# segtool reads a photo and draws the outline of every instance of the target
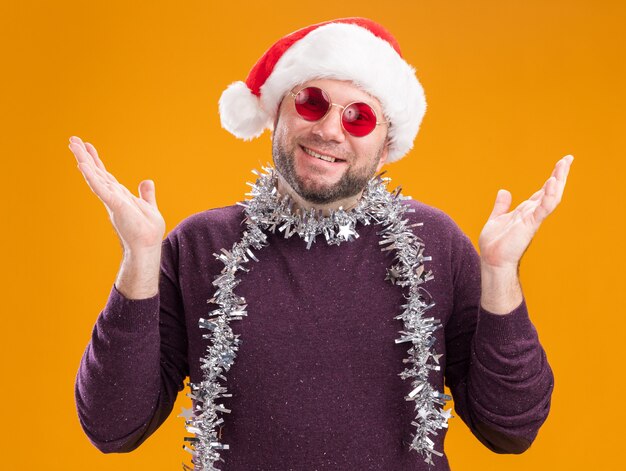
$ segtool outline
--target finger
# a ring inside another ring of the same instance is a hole
[[[88,143],[84,143],[81,139],[73,135],[70,139],[70,148],[79,162],[88,162],[94,167],[106,172],[113,181],[117,181],[113,175],[109,174],[106,170],[103,163],[99,157],[94,146]]]
[[[93,169],[90,165],[83,162],[79,162],[78,167],[90,188],[105,205],[109,206],[111,202],[111,198],[113,191],[94,173]]]
[[[84,143],[80,137],[76,136],[72,136],[71,138],[70,136],[70,143],[74,144],[86,151],[86,149]]]
[[[489,217],[490,220],[501,215],[506,213],[509,209],[512,199],[511,193],[508,190],[500,189],[497,194],[493,209]]]
[[[100,186],[108,186],[113,183],[103,171],[95,166],[94,162],[77,143],[70,144],[70,148],[74,154],[78,163],[78,167],[82,172],[85,177],[85,170],[89,170],[89,181],[93,190],[93,185],[97,183]]]
[[[544,195],[547,182],[547,179],[546,181],[542,187],[534,193],[531,196],[527,201],[534,201],[538,200]],[[556,166],[555,169],[552,174],[554,174],[556,170]]]
[[[572,163],[574,159],[572,155],[568,155],[563,158],[559,163],[560,164],[558,170],[555,174],[561,194],[563,192]]]
[[[74,154],[76,158],[79,163],[83,163],[87,165],[91,168],[93,173],[101,178],[106,181],[117,182],[117,180],[108,172],[98,167],[92,157],[87,151],[77,144],[73,143],[74,144],[70,144],[70,148]]]
[[[553,196],[556,200],[557,205],[561,200],[564,190],[571,165],[573,161],[573,156],[569,155],[561,159],[557,164],[554,174],[555,184],[554,189]]]
[[[74,155],[78,163],[89,163],[92,159],[87,155],[86,155],[81,145],[74,142],[73,142],[68,145],[68,146],[71,151]]]
[[[119,183],[115,176],[113,175],[105,169],[103,164],[98,165],[95,160],[93,155],[81,146],[75,143],[70,144],[70,148],[75,155],[78,162],[83,162],[89,164],[93,170],[94,174],[101,176],[104,180],[108,182]]]
[[[102,161],[99,157],[98,153],[94,146],[91,143],[87,142],[85,144],[86,150],[91,156],[98,167],[102,169],[102,170],[106,170],[104,165]]]
[[[519,215],[520,219],[525,220],[536,211],[536,208],[541,205],[541,200],[528,200],[527,203],[522,210]],[[536,222],[533,217],[531,224],[536,224]]]
[[[122,204],[130,204],[144,213],[146,209],[143,205],[147,202],[134,195],[123,185],[118,182],[114,175],[107,171],[94,146],[89,143],[83,143],[81,139],[75,136],[71,136],[69,146],[79,163],[79,167],[92,191],[98,196],[109,209],[117,207]]]
[[[143,180],[139,185],[139,193],[141,198],[152,206],[157,207],[156,199],[155,194],[155,183],[151,180]]]
[[[536,199],[534,200],[528,199],[519,204],[511,214],[511,222],[524,221],[525,224],[535,225],[535,221],[533,219],[529,219],[529,215],[533,214],[536,208],[540,203],[540,199]]]
[[[531,201],[535,201],[541,198],[543,195],[545,191],[545,183],[543,187],[534,193],[529,199]]]
[[[134,195],[123,185],[104,178],[96,173],[102,170],[85,164],[80,164],[86,168],[86,178],[89,178],[90,187],[102,201],[105,205],[110,213],[114,213],[123,206],[129,206],[139,211],[144,211],[138,203],[142,201]]]
[[[544,195],[540,195],[537,199],[541,199],[541,204],[534,210],[533,217],[537,223],[541,223],[556,207],[560,203],[571,165],[574,159],[573,155],[567,155],[557,162],[551,176],[544,184],[542,190]]]
[[[550,180],[548,179],[541,188],[534,193],[528,200],[529,201],[536,201],[542,198],[545,193],[547,182]],[[553,170],[553,174],[555,173],[556,169],[556,167],[554,172]]]
[[[127,199],[132,201],[137,199],[124,185],[120,184],[117,180],[111,173],[96,166],[90,154],[88,153],[75,143],[71,143],[70,147],[74,153],[79,163],[79,167],[86,178],[90,178],[88,182],[93,191],[97,193],[96,189],[107,188],[111,194],[116,194],[120,198]],[[88,177],[83,170],[89,169]],[[102,200],[102,195],[98,195]]]
[[[118,183],[118,181],[115,176],[106,170],[102,164],[102,167],[101,167],[97,165],[94,165],[97,171],[108,179],[113,182]]]
[[[557,189],[557,181],[555,177],[551,176],[546,183],[545,188],[545,194],[537,207],[533,213],[533,217],[536,223],[539,224],[556,208],[560,200]]]
[[[555,177],[559,182],[565,182],[567,178],[571,164],[574,158],[570,155],[567,155],[559,160],[556,164],[552,172],[551,176]]]

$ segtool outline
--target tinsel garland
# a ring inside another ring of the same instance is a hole
[[[423,285],[434,277],[423,264],[431,258],[424,256],[424,243],[410,230],[422,223],[411,224],[403,215],[414,210],[401,202],[411,198],[402,196],[399,189],[389,193],[386,189],[389,179],[379,176],[370,180],[355,208],[349,211],[339,209],[324,217],[318,211],[299,212],[289,197],[280,197],[277,191],[275,170],[267,166],[263,173],[253,172],[259,177],[248,195],[252,198],[240,204],[245,208],[247,229],[230,250],[222,249],[220,254],[214,254],[225,266],[213,283],[217,290],[208,302],[219,306],[199,321],[199,327],[210,331],[202,337],[209,341],[205,356],[200,359],[203,378],[202,382],[189,384],[193,408],[183,411],[187,431],[195,436],[185,438],[185,449],[192,454],[193,468],[183,463],[184,470],[215,471],[217,462],[222,460],[220,450],[230,449],[228,445],[220,442],[218,430],[224,421],[222,414],[231,412],[220,403],[220,399],[230,397],[225,386],[226,374],[233,364],[241,340],[231,330],[230,321],[240,320],[247,316],[245,299],[233,292],[239,283],[238,272],[246,272],[245,264],[251,260],[258,261],[252,252],[268,244],[265,231],[282,232],[286,239],[296,234],[303,239],[308,249],[321,234],[328,244],[339,244],[359,237],[356,228],[357,223],[368,225],[374,223],[382,226],[380,244],[383,251],[395,250],[392,264],[387,270],[386,280],[405,289],[406,302],[396,317],[404,322],[404,327],[395,343],[409,343],[408,357],[402,361],[408,366],[399,374],[404,380],[411,379],[411,390],[405,399],[415,403],[416,417],[411,423],[416,429],[410,448],[421,454],[429,465],[433,465],[432,454],[440,455],[430,437],[437,435],[437,431],[447,426],[451,410],[443,410],[443,406],[451,397],[433,389],[428,380],[430,370],[440,371],[439,356],[433,349],[435,338],[433,334],[442,325],[433,317],[425,317],[425,312],[434,305]]]

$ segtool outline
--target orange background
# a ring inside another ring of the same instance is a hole
[[[488,451],[473,438],[459,418],[452,419],[446,447],[453,470],[614,469],[620,461],[625,417],[620,401],[624,385],[624,309],[621,300],[625,278],[624,130],[626,123],[625,3],[621,1],[373,1],[259,2],[225,1],[146,2],[23,1],[0,5],[2,171],[0,184],[5,258],[2,327],[2,468],[73,470],[178,469],[186,455],[181,449],[184,430],[179,403],[165,425],[136,452],[126,455],[103,455],[90,445],[79,426],[73,400],[74,376],[97,314],[103,306],[121,261],[121,249],[101,202],[89,191],[66,144],[70,135],[78,135],[95,144],[109,170],[134,192],[142,178],[156,181],[157,200],[170,229],[191,213],[234,202],[244,195],[251,170],[270,160],[269,136],[250,143],[239,141],[220,128],[216,101],[229,82],[244,78],[255,61],[275,39],[297,28],[334,17],[365,15],[381,22],[395,34],[425,87],[429,108],[412,153],[388,169],[391,177],[409,195],[447,211],[475,242],[500,186],[512,191],[515,203],[530,195],[546,180],[556,160],[569,152],[576,156],[562,205],[545,223],[522,262],[522,280],[532,316],[557,378],[551,414],[531,449],[521,456],[499,456]]]

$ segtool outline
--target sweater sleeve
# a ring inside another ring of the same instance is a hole
[[[480,264],[478,255],[468,238],[464,234],[453,255],[454,301],[453,313],[446,327],[446,382],[454,398],[455,410],[477,438],[492,451],[499,453],[522,453],[530,446],[548,415],[553,384],[553,375],[535,329],[529,318],[525,300],[511,312],[505,315],[497,315],[480,308]]]
[[[102,452],[129,452],[136,448],[162,424],[170,413],[178,392],[183,389],[183,381],[188,374],[187,353],[187,342],[182,303],[177,274],[177,252],[169,237],[163,241],[159,287],[159,292],[151,298],[132,300],[125,297],[113,285],[106,304],[97,319],[90,342],[87,346],[81,361],[75,383],[75,398],[80,422],[90,441]]]

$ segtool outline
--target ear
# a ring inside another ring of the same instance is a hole
[[[276,129],[278,122],[280,114],[280,109],[279,109],[275,116],[271,131],[273,132]]]
[[[378,173],[384,165],[386,163],[388,155],[390,142],[388,138],[385,141],[384,146],[380,154],[380,158],[376,171]]]
[[[276,129],[279,119],[282,109],[284,101],[285,103],[284,96],[279,103],[277,109],[274,120],[273,124],[272,131]]]

